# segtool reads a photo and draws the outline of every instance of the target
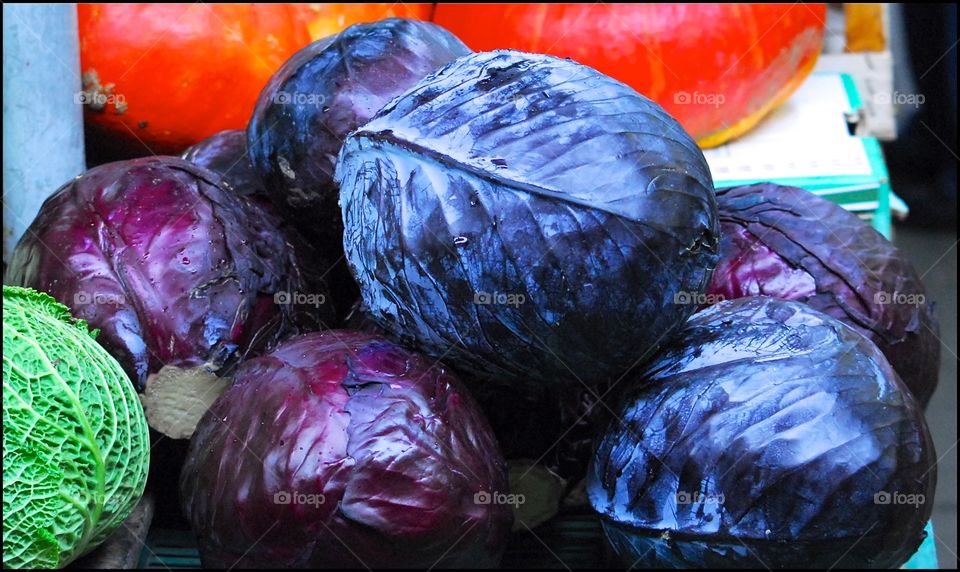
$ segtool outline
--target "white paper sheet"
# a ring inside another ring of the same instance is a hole
[[[769,115],[749,133],[731,143],[703,151],[716,182],[750,179],[771,179],[871,175],[871,169],[864,145],[858,138],[849,134],[844,113],[851,111],[841,76],[832,74],[814,75],[810,76],[790,99]]]

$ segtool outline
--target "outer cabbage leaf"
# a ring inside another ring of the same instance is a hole
[[[264,185],[253,168],[248,155],[246,134],[246,130],[227,130],[215,134],[199,142],[185,150],[181,157],[186,160],[218,174],[237,193],[250,199],[266,210],[270,210],[272,206]]]
[[[658,106],[621,83],[569,60],[511,51],[467,55],[425,79],[382,109],[374,119],[353,133],[344,144],[337,170],[345,228],[344,246],[370,315],[387,329],[416,343],[420,349],[486,377],[553,384],[580,380],[591,383],[619,375],[652,354],[654,347],[675,332],[695,307],[677,301],[704,293],[716,255],[718,226],[710,173],[699,149],[679,125]]]
[[[67,308],[45,294],[26,289],[3,286],[3,564],[5,568],[41,568],[62,567],[104,541],[132,511],[144,491],[149,461],[149,437],[146,420],[136,395],[121,366],[96,341],[84,322],[73,320]]]
[[[588,493],[614,549],[628,562],[638,567],[895,567],[906,561],[924,539],[923,529],[931,513],[936,482],[935,450],[920,407],[872,342],[841,322],[803,304],[764,297],[750,297],[718,304],[693,316],[678,339],[643,370],[640,380],[624,392],[616,416],[599,444],[589,476]]]
[[[194,435],[181,478],[182,505],[196,535],[206,567],[294,567],[303,568],[495,566],[506,545],[512,518],[511,506],[495,502],[478,502],[477,494],[507,493],[506,466],[489,427],[469,393],[443,366],[385,340],[366,333],[334,330],[290,338],[266,355],[244,362],[236,371],[233,384],[208,411]]]
[[[280,229],[295,251],[296,260],[300,261],[298,269],[305,284],[320,285],[326,283],[333,299],[332,307],[336,310],[338,319],[345,317],[358,294],[356,285],[347,273],[342,271],[344,264],[338,257],[341,248],[338,244],[333,251],[325,251],[314,241],[306,238],[288,222],[288,217],[280,216],[258,174],[254,169],[248,155],[246,130],[229,130],[217,133],[187,149],[182,158],[220,175],[222,183],[237,194],[250,200],[264,211],[259,215],[267,219],[267,225]]]
[[[907,258],[889,241],[855,215],[827,200],[802,189],[764,183],[720,190],[717,195],[722,234],[720,259],[710,285],[709,294],[727,299],[755,295],[766,295],[784,299],[801,301],[846,323],[875,342],[903,380],[923,405],[928,403],[936,387],[940,363],[939,325],[919,274]]]

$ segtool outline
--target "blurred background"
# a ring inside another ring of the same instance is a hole
[[[924,95],[924,104],[917,106],[904,105],[898,108],[897,139],[882,143],[894,189],[909,204],[911,212],[907,220],[910,226],[955,228],[957,217],[957,5],[898,4],[891,6],[891,46],[894,56],[894,88],[901,93],[915,93]]]
[[[939,481],[934,516],[939,557],[942,567],[957,563],[957,309],[956,302],[957,250],[957,5],[900,4],[891,6],[891,48],[894,54],[894,86],[900,92],[924,94],[924,105],[900,107],[897,119],[898,139],[882,143],[894,191],[910,205],[910,216],[895,226],[893,237],[895,243],[909,255],[921,273],[931,296],[938,303],[937,312],[941,322],[942,358],[939,387],[931,402],[927,417],[933,431],[939,462]]]

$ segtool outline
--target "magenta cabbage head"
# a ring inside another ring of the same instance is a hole
[[[302,233],[319,240],[319,247],[338,251],[342,249],[342,227],[337,186],[333,179],[338,153],[347,134],[364,124],[384,105],[430,73],[470,51],[458,38],[435,24],[411,19],[389,18],[370,23],[355,24],[334,35],[314,42],[294,54],[271,78],[261,93],[248,126],[249,152],[252,163],[278,208]]]
[[[803,302],[844,322],[875,342],[902,379],[922,404],[928,403],[937,385],[940,357],[939,326],[919,275],[905,255],[869,225],[841,207],[802,189],[764,183],[716,191],[721,225],[720,260],[714,272],[708,292],[715,299],[732,299],[745,296],[762,295]]]
[[[463,386],[442,365],[368,333],[334,330],[289,338],[269,353],[245,362],[237,369],[232,386],[213,405],[197,427],[181,477],[182,505],[197,538],[205,567],[287,567],[310,568],[495,566],[504,550],[512,521],[511,507],[498,501],[507,491],[505,464],[488,424]]]
[[[920,406],[872,342],[845,324],[804,304],[767,297],[748,297],[716,304],[692,316],[681,333],[624,390],[613,421],[601,439],[588,478],[588,495],[616,552],[636,568],[895,568],[907,560],[921,543],[933,506],[937,475],[933,443]]]
[[[152,157],[100,165],[64,185],[47,200],[12,254],[4,283],[46,291],[99,331],[98,341],[121,363],[138,388],[143,388],[149,375],[168,365],[184,368],[204,365],[216,370],[232,365],[246,354],[260,350],[301,329],[317,329],[329,318],[325,285],[304,280],[293,247],[258,207],[221,186],[215,174],[176,157]]]

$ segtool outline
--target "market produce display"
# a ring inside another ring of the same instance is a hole
[[[147,424],[133,388],[119,363],[95,342],[96,332],[90,332],[85,322],[73,318],[67,308],[45,294],[28,289],[3,286],[3,568],[60,568],[102,543],[123,521],[136,505],[145,488],[149,457],[149,442]]]
[[[877,345],[923,406],[928,403],[936,387],[940,361],[939,326],[918,273],[902,253],[889,241],[857,216],[834,204],[803,189],[767,183],[716,191],[722,233],[720,257],[708,291],[712,299],[731,299],[744,296],[763,295],[803,302],[842,321],[868,337]]]
[[[345,141],[336,172],[341,189],[345,252],[371,317],[388,330],[416,344],[422,351],[522,390],[522,384],[596,383],[627,371],[680,326],[695,308],[675,301],[680,292],[703,293],[717,253],[718,227],[711,176],[701,151],[679,125],[657,105],[621,83],[568,60],[507,50],[464,56],[395,99]]]
[[[333,179],[338,154],[346,135],[368,121],[382,106],[430,73],[469,51],[459,40],[441,28],[427,22],[394,18],[368,24],[354,25],[340,33],[318,41],[299,51],[278,70],[263,89],[248,127],[251,159],[277,206],[304,233],[315,238],[330,251],[341,251],[342,235],[338,190]]]
[[[693,316],[677,339],[664,349],[625,391],[614,422],[599,443],[590,474],[589,495],[613,547],[626,561],[638,567],[756,567],[760,561],[768,568],[892,568],[904,563],[922,541],[924,526],[931,514],[936,480],[936,455],[921,408],[871,341],[843,323],[803,304],[766,297],[750,297],[718,304]]]
[[[849,211],[801,189],[767,183],[717,190],[702,149],[742,135],[787,98],[810,72],[822,47],[825,5],[448,5],[400,4],[78,5],[82,91],[90,168],[49,196],[8,260],[4,278],[4,568],[62,567],[101,544],[96,554],[126,551],[123,567],[141,560],[109,538],[138,503],[148,479],[154,534],[182,534],[176,565],[221,568],[428,568],[516,566],[513,547],[527,541],[566,548],[588,539],[597,565],[619,558],[630,567],[897,567],[915,553],[929,524],[937,478],[936,456],[923,413],[938,383],[939,325],[919,273],[889,241]],[[551,528],[574,515],[586,527]]]
[[[175,157],[155,157],[108,164],[89,170],[51,195],[13,253],[4,282],[29,287],[49,293],[101,332],[98,341],[120,362],[138,389],[143,389],[151,376],[165,370],[215,371],[233,365],[249,353],[255,353],[301,328],[316,329],[331,320],[324,284],[307,284],[299,268],[319,261],[298,261],[287,239],[256,206],[218,184],[217,175]]]
[[[204,566],[221,568],[240,567],[487,567],[496,565],[505,546],[512,519],[511,506],[498,499],[507,496],[506,467],[488,425],[464,387],[448,370],[395,344],[366,333],[337,330],[291,338],[266,355],[245,362],[236,373],[233,386],[210,408],[195,434],[181,480],[183,507],[199,540]]]
[[[618,79],[660,104],[704,147],[717,146],[750,130],[768,113],[784,102],[812,71],[822,47],[826,16],[825,4],[518,4],[438,4],[433,21],[450,30],[474,50],[515,49],[567,57]]]

